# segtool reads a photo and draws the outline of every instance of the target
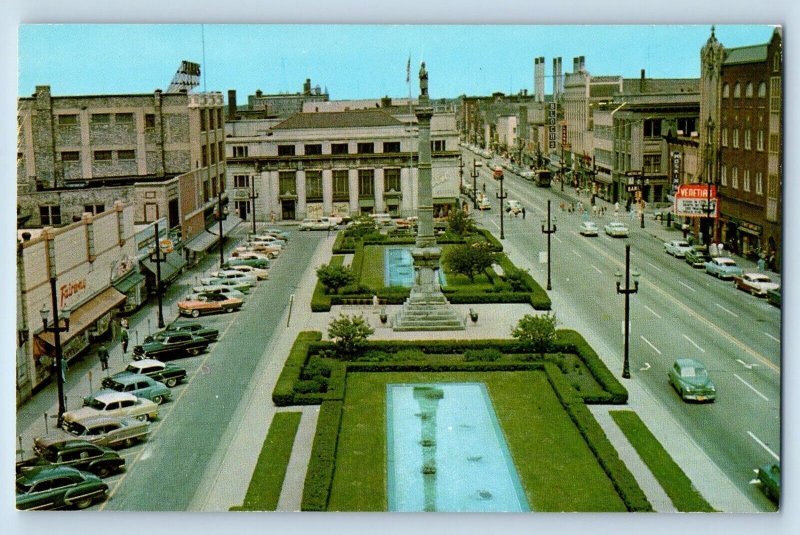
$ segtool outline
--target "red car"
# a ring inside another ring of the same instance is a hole
[[[180,315],[187,315],[193,317],[197,317],[204,314],[223,312],[230,312],[240,309],[243,303],[241,299],[229,297],[221,294],[208,293],[199,295],[196,299],[186,300],[178,302],[178,307]]]

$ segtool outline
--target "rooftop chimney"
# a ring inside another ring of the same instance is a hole
[[[228,115],[227,120],[231,121],[236,119],[237,106],[236,97],[236,90],[230,89],[228,92]]]

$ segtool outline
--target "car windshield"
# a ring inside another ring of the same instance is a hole
[[[32,487],[32,485],[28,483],[23,480],[18,479],[16,482],[16,492],[19,494],[25,494],[31,491]]]
[[[721,259],[723,260],[719,260],[719,263],[724,266],[734,266],[736,265],[734,261],[733,260],[725,259]]]
[[[164,341],[165,337],[166,339],[166,334],[162,332],[160,332],[153,335],[153,339],[157,341]]]
[[[58,451],[51,447],[48,447],[40,452],[40,456],[44,459],[50,462],[57,462]]]
[[[97,410],[104,410],[106,406],[106,404],[98,399],[93,399],[93,400],[89,402],[88,406]]]
[[[707,372],[704,368],[700,368],[689,366],[691,367],[685,367],[681,369],[681,377],[691,378],[695,377],[702,378],[707,376]]]
[[[85,431],[85,426],[78,422],[72,422],[67,425],[67,431],[72,434],[76,436],[81,436]]]
[[[125,388],[125,385],[116,381],[111,381],[105,385],[106,387],[116,391],[122,392]]]
[[[686,242],[684,242],[680,241],[682,242],[677,242],[676,241],[675,246],[680,247],[689,247],[689,244]]]

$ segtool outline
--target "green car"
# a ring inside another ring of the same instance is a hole
[[[222,269],[228,269],[233,266],[242,265],[263,269],[270,269],[270,260],[263,258],[241,258],[231,257],[222,265]]]
[[[757,478],[765,495],[776,502],[780,500],[781,474],[780,463],[772,463],[761,466],[758,470]]]
[[[684,258],[686,262],[694,268],[704,268],[706,263],[711,260],[706,249],[706,247],[701,245],[702,246],[695,246],[690,250],[686,252]]]
[[[70,508],[84,509],[92,505],[94,501],[104,500],[109,489],[107,484],[95,475],[65,466],[34,469],[18,474],[16,478],[16,508],[20,510],[46,510]]]
[[[703,364],[697,360],[686,358],[682,358],[676,360],[668,372],[668,378],[669,382],[675,389],[684,401],[688,400],[713,402],[716,397],[716,388],[709,376],[707,370]]]
[[[50,445],[37,452],[38,456],[20,461],[16,464],[16,473],[20,475],[32,470],[36,470],[44,466],[49,467],[69,467],[90,472],[101,478],[123,470],[125,465],[125,460],[114,450],[82,440],[64,442],[57,442]]]
[[[773,305],[779,308],[781,307],[781,288],[779,287],[772,290],[768,290],[766,296],[768,302]]]

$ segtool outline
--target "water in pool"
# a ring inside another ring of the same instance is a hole
[[[384,280],[385,286],[395,286],[412,287],[414,282],[414,269],[413,258],[410,249],[405,247],[386,247],[384,250]],[[446,282],[444,274],[442,270],[437,270],[439,277],[440,285],[444,286]]]
[[[387,458],[389,511],[488,512],[509,512],[530,510],[484,383],[439,383],[435,384],[387,384]]]

